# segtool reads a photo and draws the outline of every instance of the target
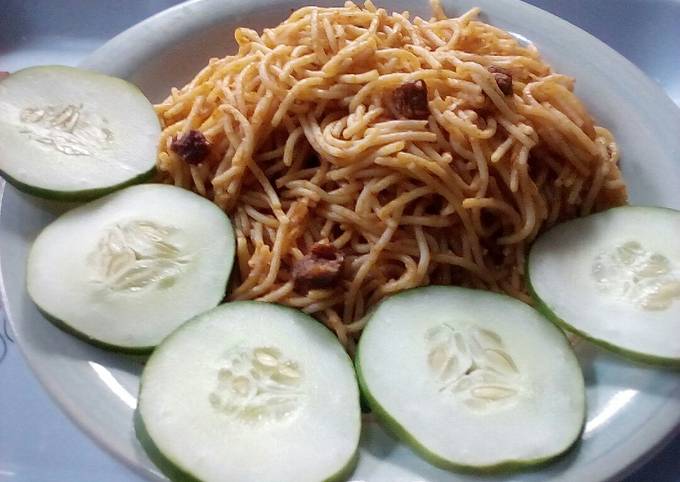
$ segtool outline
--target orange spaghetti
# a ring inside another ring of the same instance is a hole
[[[351,351],[368,308],[390,293],[426,284],[456,284],[504,292],[527,301],[522,277],[526,247],[542,229],[558,221],[626,202],[626,189],[617,166],[619,155],[612,133],[596,125],[573,91],[574,79],[553,72],[532,45],[523,45],[508,33],[477,20],[478,8],[449,19],[437,3],[433,4],[434,17],[428,20],[378,9],[369,1],[362,8],[347,2],[343,8],[305,7],[294,12],[284,23],[260,33],[243,27],[236,30],[238,54],[212,60],[192,81],[155,107],[163,125],[158,164],[163,180],[193,190],[213,200],[230,214],[236,228],[238,268],[229,299],[258,299],[297,307],[324,321]],[[337,275],[328,286],[318,290],[295,282],[295,268],[321,240],[343,254]],[[206,141],[199,163],[175,144],[193,135]]]

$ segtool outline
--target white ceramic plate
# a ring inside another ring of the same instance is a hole
[[[680,377],[677,373],[630,364],[583,342],[576,348],[587,382],[588,420],[582,442],[563,459],[539,470],[489,478],[469,476],[440,471],[423,462],[373,424],[364,428],[360,463],[352,479],[374,482],[480,480],[548,480],[599,481],[618,476],[638,465],[680,427]],[[680,112],[659,88],[626,60],[588,34],[547,13],[514,0],[460,0],[444,3],[449,14],[456,14],[476,5],[482,7],[486,21],[533,41],[557,70],[577,77],[577,90],[599,122],[613,129],[623,152],[623,171],[629,183],[632,202],[680,208],[680,136]],[[4,303],[24,355],[48,391],[77,424],[114,455],[150,478],[162,478],[137,444],[131,425],[141,365],[134,359],[107,353],[89,346],[57,330],[38,313],[25,293],[25,259],[31,242],[42,227],[68,206],[37,200],[6,187],[0,213],[0,251]],[[118,36],[88,58],[84,66],[133,80],[154,102],[163,98],[171,86],[184,84],[212,56],[221,56],[234,51],[233,29],[240,25],[258,29],[274,25],[303,3],[295,0],[196,0],[158,14]],[[379,5],[394,11],[408,9],[423,16],[429,14],[425,1],[415,6],[408,0],[386,0]]]

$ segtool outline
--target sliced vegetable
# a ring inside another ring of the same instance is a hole
[[[528,275],[532,292],[546,315],[563,326],[611,350],[638,360],[672,366],[680,366],[680,233],[680,211],[663,208],[626,206],[612,209],[558,225],[541,236],[534,244],[530,252],[528,267]]]
[[[405,291],[384,300],[370,316],[359,343],[356,364],[361,389],[376,415],[397,435],[428,461],[443,468],[479,471],[497,471],[511,469],[546,461],[566,451],[579,438],[585,418],[585,396],[583,376],[575,356],[563,333],[529,306],[515,299],[490,292],[453,287],[432,286]]]
[[[43,230],[34,242],[28,258],[27,277],[28,293],[41,310],[60,327],[89,341],[116,350],[138,352],[149,351],[174,329],[193,316],[215,306],[223,299],[234,256],[234,235],[229,219],[215,204],[191,192],[177,187],[158,184],[148,184],[125,189],[67,212]]]
[[[76,68],[61,66],[43,66],[24,69],[9,76],[0,82],[0,171],[3,177],[19,189],[38,196],[64,200],[85,200],[95,198],[119,188],[146,180],[153,174],[160,131],[160,126],[152,106],[139,89],[124,80]]]
[[[233,481],[246,482],[302,482],[344,480],[353,468],[359,439],[361,420],[358,389],[351,361],[334,335],[314,319],[294,309],[264,302],[244,301],[224,304],[190,321],[167,338],[152,354],[142,374],[137,414],[137,433],[140,441],[152,458],[171,478],[190,478],[210,482]]]

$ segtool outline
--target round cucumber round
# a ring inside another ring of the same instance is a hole
[[[173,186],[158,184],[147,184],[127,188],[67,212],[45,228],[37,237],[29,253],[27,269],[27,287],[29,295],[42,312],[60,327],[93,343],[111,349],[130,352],[148,352],[179,325],[197,314],[214,307],[223,299],[234,258],[234,234],[228,217],[216,205],[192,192]]]
[[[485,472],[510,470],[547,461],[566,451],[579,438],[585,419],[585,393],[583,376],[576,358],[564,334],[555,326],[526,304],[509,297],[485,291],[453,287],[432,286],[409,290],[385,299],[370,316],[359,343],[356,364],[360,387],[371,408],[387,427],[430,463],[446,469]]]
[[[542,311],[555,322],[615,352],[642,361],[680,368],[680,245],[677,240],[680,233],[680,211],[664,208],[626,206],[612,209],[557,225],[538,238],[530,251],[527,270],[530,288]]]
[[[361,419],[358,388],[350,358],[333,334],[317,321],[297,310],[279,305],[253,301],[244,301],[224,304],[189,321],[172,334],[153,352],[142,373],[136,424],[138,438],[151,457],[170,478],[220,482],[312,482],[342,480],[353,470],[360,435]]]
[[[3,147],[0,153],[0,174],[19,189],[41,197],[74,201],[93,199],[119,188],[144,181],[153,175],[160,132],[160,125],[152,106],[138,88],[124,80],[85,70],[63,66],[40,66],[17,71],[0,82],[0,143]]]

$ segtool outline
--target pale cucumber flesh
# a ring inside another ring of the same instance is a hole
[[[160,125],[152,106],[139,89],[124,80],[72,67],[58,66],[30,67],[16,72],[0,82],[0,142],[3,146],[0,156],[0,174],[17,188],[38,196],[64,200],[82,200],[93,199],[116,189],[148,179],[154,171]]]
[[[176,187],[158,184],[148,184],[127,188],[67,212],[45,228],[37,237],[30,251],[27,268],[27,291],[41,311],[67,331],[106,348],[124,351],[149,351],[184,321],[215,306],[223,299],[234,258],[234,235],[229,219],[215,204],[193,193]]]
[[[663,208],[626,206],[612,209],[558,225],[539,237],[530,251],[527,271],[531,290],[542,310],[551,318],[566,328],[576,332],[611,350],[638,360],[671,366],[680,366],[680,252],[678,236],[680,232],[680,211]]]
[[[431,463],[447,469],[481,471],[504,471],[547,461],[566,451],[579,438],[585,418],[585,397],[583,376],[573,351],[562,332],[529,306],[517,300],[490,292],[452,287],[434,286],[409,290],[384,300],[370,316],[359,343],[356,366],[362,392],[373,410],[387,427]]]
[[[191,320],[168,337],[152,354],[142,374],[139,398],[137,431],[141,443],[167,473],[209,482],[296,482],[338,480],[348,476],[356,459],[361,423],[358,389],[351,361],[334,335],[317,321],[297,310],[269,303],[245,301],[224,304]]]

